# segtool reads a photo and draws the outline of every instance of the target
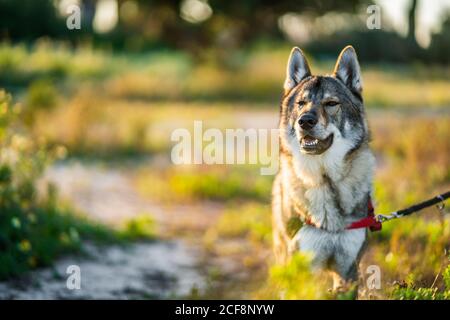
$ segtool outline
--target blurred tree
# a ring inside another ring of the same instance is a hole
[[[0,39],[34,39],[41,36],[59,36],[61,29],[64,25],[62,20],[58,18],[52,0],[23,0],[19,1],[9,0],[0,0]]]
[[[246,41],[253,37],[263,36],[272,37],[280,37],[281,35],[278,26],[278,18],[287,12],[307,13],[314,17],[317,17],[331,11],[342,12],[356,12],[362,4],[366,3],[369,1],[359,0],[342,1],[328,0],[313,1],[301,0],[282,0],[274,2],[267,0],[250,0],[246,1],[232,0],[226,1],[212,0],[211,4],[214,10],[216,16],[223,16],[236,29],[237,37],[242,41]]]
[[[417,42],[415,34],[416,28],[416,16],[418,4],[418,0],[411,0],[411,5],[408,12],[408,30],[407,39],[413,44],[417,46]]]
[[[328,13],[357,13],[364,12],[364,6],[370,4],[372,0],[350,0],[346,1],[328,0],[309,1],[305,0],[280,0],[276,2],[264,0],[115,0],[118,8],[118,22],[115,28],[107,33],[97,34],[93,32],[93,23],[97,8],[98,0],[80,0],[82,15],[82,30],[71,31],[66,28],[64,18],[58,15],[56,8],[63,0],[0,0],[0,39],[21,40],[34,40],[43,36],[60,39],[67,39],[76,44],[80,41],[90,40],[97,46],[111,47],[118,50],[135,51],[165,47],[181,49],[191,53],[192,57],[202,60],[211,57],[219,61],[234,61],[231,56],[235,49],[247,46],[258,39],[279,40],[285,38],[279,26],[281,17],[288,13],[305,16],[311,21]],[[419,47],[415,38],[416,16],[419,0],[410,0],[411,5],[408,9],[408,35],[406,39],[393,32],[381,30],[369,30],[353,26],[351,30],[336,30],[331,36],[328,32],[309,44],[309,48],[316,54],[327,54],[338,51],[342,45],[351,43],[360,47],[360,57],[369,61],[377,60],[406,61],[413,59],[430,60],[430,50],[425,50]],[[441,41],[446,41],[446,36],[439,37],[435,35],[432,43],[433,55],[445,56],[448,52],[438,53],[438,48],[447,48]],[[396,50],[383,50],[387,47]]]
[[[432,37],[430,46],[428,50],[428,59],[434,62],[441,63],[446,65],[450,65],[450,12],[448,12],[446,18],[443,23],[441,32],[433,34]]]
[[[92,32],[93,28],[93,23],[96,11],[96,0],[81,0],[81,6],[82,14],[81,12],[83,28],[84,28],[88,29],[84,31],[91,32]]]
[[[226,49],[238,47],[258,38],[281,39],[282,35],[278,26],[278,18],[287,12],[307,12],[312,16],[319,16],[329,11],[344,12],[356,12],[362,4],[370,2],[366,0],[350,0],[346,1],[326,0],[313,1],[301,0],[280,0],[276,2],[265,0],[229,0],[225,1],[213,0],[145,0],[119,0],[119,9],[127,6],[132,2],[136,3],[139,9],[134,18],[125,20],[121,15],[119,21],[119,27],[115,32],[123,35],[130,35],[127,41],[136,42],[136,34],[140,35],[147,41],[156,41],[160,40],[172,47],[185,49],[195,53],[203,52],[205,48]],[[203,19],[192,19],[186,18],[186,10],[188,15],[191,9],[193,17],[206,14]]]

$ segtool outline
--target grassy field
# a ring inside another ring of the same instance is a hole
[[[330,279],[310,274],[308,270],[308,257],[298,256],[286,267],[273,267],[271,253],[270,192],[273,177],[260,175],[258,166],[173,166],[169,160],[172,130],[181,127],[192,129],[193,120],[203,120],[208,127],[227,128],[252,126],[274,127],[277,121],[278,103],[289,48],[256,48],[236,53],[221,66],[211,62],[196,65],[189,56],[176,52],[159,52],[133,56],[115,55],[86,48],[72,50],[63,45],[42,42],[30,47],[0,44],[0,85],[12,92],[22,115],[23,125],[33,139],[53,148],[57,154],[120,161],[147,155],[156,160],[151,165],[134,173],[135,184],[143,196],[161,205],[198,205],[204,208],[219,208],[220,214],[200,229],[187,232],[189,237],[199,239],[209,257],[233,259],[245,273],[243,278],[224,277],[220,268],[210,271],[213,282],[221,284],[210,292],[211,297],[283,298],[287,299],[316,298],[354,298],[352,294],[344,293],[332,296],[327,291]],[[372,145],[377,158],[375,189],[376,213],[387,213],[448,190],[450,186],[450,114],[449,67],[428,66],[412,64],[407,66],[385,65],[363,65],[364,94],[372,132]],[[426,299],[450,299],[450,229],[449,220],[442,218],[433,207],[420,214],[386,224],[382,232],[372,234],[369,249],[362,262],[363,271],[367,265],[378,265],[382,272],[382,290],[361,291],[361,298]],[[25,261],[31,266],[50,263],[55,256],[77,246],[77,237],[109,233],[65,217],[51,197],[45,202],[18,203],[16,211],[2,212],[0,228],[6,229],[7,241],[14,240],[15,252],[7,256],[0,255],[0,266],[11,266],[0,272],[0,276],[9,277],[16,261]],[[148,236],[147,221],[132,221],[126,229],[135,237]],[[311,57],[313,73],[332,72],[332,61],[316,61]],[[16,232],[17,226],[32,225],[35,214],[40,219],[49,219],[41,230],[27,226],[30,233]],[[39,243],[43,233],[63,244],[53,249]],[[7,170],[0,169],[0,191],[3,179],[9,179]],[[1,199],[17,199],[3,193]],[[55,232],[45,233],[53,225]]]
[[[88,219],[71,205],[60,200],[55,186],[40,179],[43,172],[50,163],[65,156],[66,150],[63,146],[49,147],[43,140],[35,141],[23,126],[21,119],[22,114],[19,106],[11,103],[11,96],[2,91],[0,91],[0,233],[0,281],[19,275],[32,269],[51,265],[56,258],[69,253],[83,252],[83,242],[88,240],[98,244],[124,243],[129,240],[153,236],[148,228],[149,222],[138,219],[127,221],[115,230],[106,227]]]
[[[31,46],[0,44],[0,84],[12,92],[26,88],[30,89],[34,84],[45,79],[57,89],[55,93],[64,97],[84,87],[92,88],[96,96],[107,96],[119,100],[170,101],[243,102],[257,102],[270,108],[278,103],[284,78],[285,65],[291,48],[287,46],[274,48],[266,47],[255,47],[251,49],[236,51],[218,65],[216,60],[206,61],[200,64],[194,62],[192,58],[184,53],[165,51],[137,55],[111,54],[86,47],[71,50],[67,45],[41,41]],[[365,102],[367,107],[425,107],[437,108],[450,106],[450,94],[448,90],[449,66],[431,66],[419,64],[401,65],[379,64],[381,65],[363,65],[364,77]],[[318,61],[308,55],[313,74],[332,73],[335,60]]]
[[[162,202],[192,203],[206,201],[222,202],[225,208],[219,219],[206,230],[203,236],[205,245],[216,254],[228,254],[223,251],[223,243],[230,239],[239,239],[229,254],[234,256],[238,250],[243,268],[252,268],[256,264],[262,264],[255,269],[265,275],[270,269],[269,278],[260,282],[261,288],[248,296],[254,298],[330,298],[323,289],[330,281],[319,280],[308,273],[304,274],[307,257],[299,257],[285,268],[273,267],[264,258],[271,248],[270,192],[272,177],[259,175],[259,168],[232,166],[199,166],[181,167],[170,166],[165,169],[145,169],[137,175],[137,184],[144,195]],[[376,213],[387,213],[407,206],[448,190],[450,186],[449,158],[450,154],[448,116],[424,119],[423,116],[393,115],[382,113],[371,115],[373,140],[372,145],[377,156],[378,164],[375,183]],[[382,271],[382,289],[363,293],[362,298],[398,298],[402,299],[425,298],[448,298],[448,289],[450,229],[449,219],[440,215],[436,208],[430,208],[417,215],[386,223],[382,232],[371,234],[369,249],[362,262],[362,270],[369,265],[379,265]],[[401,127],[404,121],[408,121],[408,127]],[[247,242],[248,246],[241,246],[241,241]]]

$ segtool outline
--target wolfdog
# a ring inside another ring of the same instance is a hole
[[[323,269],[333,272],[333,285],[335,289],[358,278],[358,264],[367,242],[367,228],[347,230],[349,224],[368,216],[375,159],[369,147],[369,132],[362,97],[362,82],[359,64],[354,48],[348,45],[339,55],[332,75],[318,76],[312,75],[307,61],[300,48],[293,48],[288,61],[284,91],[280,109],[280,168],[273,185],[272,198],[274,248],[276,260],[285,263],[295,251],[310,252],[312,259],[312,270]]]

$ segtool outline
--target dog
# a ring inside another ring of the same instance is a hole
[[[272,195],[273,240],[275,257],[278,262],[287,262],[294,252],[307,252],[312,256],[311,266],[313,270],[327,270],[333,273],[333,288],[337,289],[347,283],[354,283],[358,278],[358,264],[366,246],[368,231],[364,228],[350,230],[346,229],[349,224],[368,216],[368,204],[371,200],[373,175],[375,163],[375,159],[369,147],[370,135],[362,97],[362,82],[360,68],[356,53],[352,46],[346,46],[339,55],[332,75],[314,76],[303,53],[298,47],[293,48],[288,61],[283,96],[280,108],[279,130],[280,134],[280,167],[273,184]]]

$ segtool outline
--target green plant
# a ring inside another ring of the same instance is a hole
[[[73,210],[59,203],[56,190],[52,185],[48,185],[46,192],[38,192],[37,181],[45,168],[54,157],[56,153],[31,139],[21,125],[18,107],[11,104],[11,96],[0,90],[0,157],[0,280],[16,276],[33,268],[50,265],[58,256],[70,252],[79,252],[82,248],[82,239],[89,239],[100,241],[112,241],[115,237],[114,233],[106,228],[74,214]]]
[[[127,239],[150,239],[154,238],[155,234],[155,222],[151,215],[145,214],[141,214],[131,219],[126,221],[122,230],[121,229],[121,234]]]
[[[240,237],[244,236],[249,238],[251,240],[260,242],[264,244],[270,245],[271,241],[271,215],[270,206],[256,203],[247,203],[240,206],[234,206],[223,213],[214,227],[219,236],[228,237]]]
[[[409,285],[405,286],[398,286],[393,290],[392,294],[392,298],[396,299],[405,300],[446,300],[450,299],[450,290],[443,291],[441,292],[437,287],[431,288],[427,288],[421,287],[417,288],[413,285]]]
[[[244,168],[233,167],[229,168],[222,166],[206,166],[198,167],[190,166],[192,167],[182,169],[172,168],[163,172],[148,172],[146,171],[139,175],[138,181],[138,185],[143,194],[164,200],[177,201],[188,201],[209,200],[224,201],[240,199],[267,202],[271,187],[271,177],[258,175],[257,168],[243,167]]]
[[[48,110],[52,108],[56,105],[57,95],[57,91],[51,81],[45,79],[41,79],[34,82],[29,86],[27,93],[27,100],[26,102],[28,107],[37,109]]]
[[[286,265],[275,266],[271,268],[267,286],[264,290],[269,297],[281,299],[323,299],[330,298],[330,296],[327,292],[325,279],[317,274],[312,273],[310,264],[311,260],[311,257],[305,254],[296,253]]]
[[[36,119],[37,114],[44,111],[49,111],[56,106],[58,97],[56,88],[54,86],[51,81],[43,79],[33,82],[28,88],[25,106],[25,109],[23,113],[23,120],[28,126],[32,126]]]

